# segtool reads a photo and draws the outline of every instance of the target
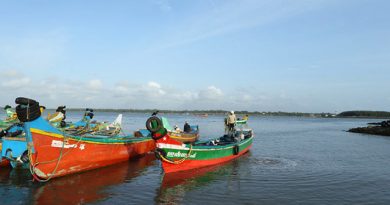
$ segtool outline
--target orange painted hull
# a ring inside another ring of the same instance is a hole
[[[35,176],[41,179],[45,179],[57,177],[94,169],[125,161],[132,157],[141,156],[155,149],[155,142],[151,139],[128,143],[117,144],[111,143],[100,143],[78,140],[71,138],[67,138],[65,145],[62,144],[63,139],[39,133],[32,132],[32,136],[34,144],[35,151],[30,158],[30,166],[34,167]]]
[[[236,155],[231,155],[226,157],[213,159],[201,160],[194,160],[188,159],[181,163],[180,166],[170,163],[163,161],[162,162],[162,166],[164,170],[165,173],[168,173],[182,171],[187,171],[193,169],[210,166],[220,164],[234,159],[239,157],[249,151],[251,145],[241,151]]]

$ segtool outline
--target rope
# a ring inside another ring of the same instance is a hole
[[[112,130],[106,130],[109,126],[110,125],[100,124],[102,125],[98,125],[94,128],[93,128],[91,133],[89,134],[96,135],[105,135],[111,137],[112,137],[121,133],[122,130],[121,127],[114,127],[114,129]],[[100,127],[101,126],[103,127]]]
[[[50,180],[52,178],[56,171],[58,167],[60,161],[62,157],[62,153],[64,146],[65,143],[63,142],[60,154],[60,156],[57,160],[57,163],[55,168],[51,174],[48,179],[44,180],[39,179],[37,175],[35,173],[35,168],[39,163],[40,162],[36,162],[33,166],[32,161],[32,153],[31,148],[32,150],[32,144],[29,143],[27,147],[28,147],[28,154],[30,162],[30,173],[32,174],[33,178],[39,182],[46,182]],[[27,107],[26,111],[27,117],[26,115],[27,121],[27,122],[29,121],[30,103],[30,99],[28,99]],[[27,130],[27,132],[30,132],[30,130]],[[65,140],[65,136],[63,134],[64,138]],[[49,162],[46,163],[50,163],[50,160]],[[53,159],[52,161],[54,161]]]
[[[42,162],[38,162],[38,160],[37,159],[35,163],[31,163],[33,162],[32,157],[32,144],[28,144],[28,155],[30,162],[30,172],[35,180],[39,182],[46,182],[53,178],[59,166],[60,162],[64,156],[74,149],[70,149],[66,152],[64,152],[65,141],[66,141],[65,131],[62,132],[63,139],[59,157],[56,159],[51,160]],[[56,165],[52,172],[50,173],[48,178],[43,180],[39,178],[35,171],[36,167],[40,164],[47,164],[55,162],[56,160]],[[77,142],[76,146],[77,148],[79,144],[83,139],[82,135],[87,133],[90,129],[89,123],[83,128],[85,129],[77,130],[75,132],[81,136]],[[29,116],[29,105],[27,108],[27,120]],[[98,129],[97,125],[94,129]],[[94,131],[92,128],[92,132],[94,132]],[[121,129],[118,130],[121,131]]]
[[[55,174],[58,168],[60,162],[63,157],[71,151],[74,149],[69,149],[67,152],[63,153],[64,148],[65,144],[65,134],[63,131],[63,139],[62,146],[61,148],[59,157],[56,159],[51,160],[49,161],[39,162],[37,161],[33,164],[30,163],[30,171],[34,178],[36,180],[39,182],[46,182],[50,180]],[[50,173],[48,178],[44,180],[41,179],[37,177],[37,176],[35,173],[35,167],[36,167],[40,164],[47,164],[57,161],[54,170]],[[28,145],[29,155],[30,162],[32,162],[32,158],[31,151],[30,152],[31,147],[32,146]],[[82,137],[80,137],[76,144],[76,148],[82,139]]]
[[[48,178],[43,180],[38,177],[35,172],[35,167],[40,164],[40,162],[37,161],[35,164],[32,164],[30,163],[30,171],[35,180],[37,180],[39,182],[46,182],[50,180],[54,175],[57,170],[58,166],[59,166],[59,162],[61,161],[63,154],[62,154],[65,142],[64,144],[64,141],[61,149],[59,159],[58,157],[57,162],[55,167],[53,171],[49,176]],[[42,162],[41,162],[41,164],[50,163],[56,160],[50,160],[52,161]],[[30,160],[32,159],[31,155],[30,157]]]
[[[191,143],[189,151],[184,158],[181,159],[176,161],[170,160],[166,158],[158,151],[158,153],[162,160],[169,163],[178,165],[179,164],[183,163],[191,154],[192,150],[192,145]]]

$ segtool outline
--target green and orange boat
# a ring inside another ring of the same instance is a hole
[[[47,181],[52,178],[90,170],[110,165],[127,160],[130,158],[141,156],[155,149],[155,142],[149,137],[135,137],[131,135],[127,136],[118,135],[114,136],[93,135],[89,134],[78,136],[68,134],[54,127],[41,117],[41,113],[39,109],[39,103],[31,99],[19,97],[15,101],[18,105],[16,108],[18,119],[23,123],[28,149],[28,159],[30,163],[30,170],[34,178],[38,181]]]
[[[232,160],[248,152],[253,142],[254,135],[253,130],[247,127],[246,123],[244,124],[237,125],[236,130],[229,133],[221,137],[205,141],[200,141],[190,144],[186,144],[171,138],[169,133],[165,127],[162,121],[159,117],[153,116],[148,119],[146,123],[147,129],[152,133],[152,137],[156,142],[156,157],[161,160],[163,169],[165,173],[184,171],[209,166],[218,164]]]

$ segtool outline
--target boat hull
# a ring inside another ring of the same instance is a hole
[[[162,166],[165,173],[169,173],[183,171],[188,171],[188,170],[200,168],[219,164],[232,160],[239,157],[249,151],[250,147],[249,147],[244,150],[238,154],[220,158],[205,160],[190,160],[190,159],[185,161],[181,164],[179,165],[173,164],[166,162],[162,161]]]
[[[10,165],[10,164],[9,160],[3,157],[0,157],[0,167],[5,167]],[[2,142],[0,142],[0,150],[2,150],[3,144],[2,146]]]
[[[24,153],[27,153],[27,145],[26,138],[24,137],[4,137],[3,140],[3,148],[1,153],[3,158],[8,159],[12,167],[13,168],[17,168],[28,169],[29,167],[29,163],[18,160],[22,157]]]
[[[149,138],[136,138],[132,141],[120,142],[107,142],[103,140],[96,140],[96,141],[80,138],[78,139],[70,137],[66,137],[64,141],[64,136],[35,129],[31,129],[32,137],[35,151],[30,157],[31,166],[33,167],[34,174],[41,179],[53,178],[103,167],[123,161],[125,161],[132,157],[141,156],[155,149],[155,142]]]
[[[185,146],[177,144],[177,145],[172,144],[172,139],[168,139],[169,143],[164,143],[164,139],[162,139],[157,143],[157,147],[165,152],[165,157],[163,156],[166,160],[162,159],[162,167],[165,173],[170,173],[174,172],[185,171],[198,168],[210,166],[226,162],[234,159],[239,157],[249,151],[253,141],[253,136],[238,143],[222,146],[199,146],[185,145]],[[179,163],[171,163],[173,162],[181,162]]]
[[[0,158],[0,167],[6,167],[10,166],[10,161],[8,159],[4,158]]]

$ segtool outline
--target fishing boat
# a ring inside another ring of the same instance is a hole
[[[190,131],[186,132],[182,130],[177,128],[177,126],[174,127],[176,128],[172,128],[167,118],[163,117],[161,117],[162,122],[164,126],[167,130],[170,137],[178,141],[185,143],[192,143],[198,140],[200,135],[199,134],[199,126],[197,125],[190,125]],[[141,129],[134,133],[135,135],[144,136],[151,136],[151,132],[146,129]]]
[[[163,169],[165,173],[184,171],[209,166],[222,163],[239,157],[248,151],[252,145],[254,135],[252,129],[248,128],[246,124],[237,125],[235,130],[228,133],[221,137],[209,140],[196,142],[191,144],[185,144],[172,138],[160,118],[153,116],[147,120],[146,125],[147,129],[152,133],[152,137],[156,142],[156,157],[161,160]]]
[[[8,159],[2,158],[0,160],[0,167],[8,167],[10,165],[10,161]]]
[[[247,113],[242,119],[238,118],[235,123],[237,125],[243,125],[247,124],[247,123],[249,116]]]
[[[7,128],[8,127],[15,123],[16,123],[20,122],[16,119],[17,120],[13,119],[6,119],[4,120],[0,120],[0,131]]]
[[[6,151],[10,151],[9,150],[10,145],[19,151],[20,147],[24,147],[21,149],[26,150],[27,144],[23,136],[23,131],[22,124],[20,123],[16,123],[0,131],[0,135],[1,141],[0,151],[2,154],[0,157],[0,166],[7,166],[12,165],[12,164],[11,160],[3,155]],[[17,140],[14,145],[14,143],[10,144],[9,139],[13,140],[11,141]],[[20,140],[24,140],[23,141],[21,145]]]
[[[3,148],[1,151],[2,156],[2,160],[7,160],[12,167],[13,168],[19,168],[28,169],[29,167],[28,157],[27,142],[25,137],[4,137],[3,140]]]
[[[5,149],[1,149],[1,154],[2,160],[8,161],[12,168],[25,169],[29,169],[30,166],[28,158],[28,152],[27,143],[25,135],[23,131],[23,125],[20,123],[16,123],[4,130],[6,131],[3,137],[3,133],[0,133],[0,137],[2,137],[2,147]],[[81,120],[75,123],[66,123],[65,127],[58,126],[58,124],[54,124],[48,120],[51,125],[57,128],[62,132],[73,135],[80,135],[88,133],[90,134],[99,135],[112,136],[116,135],[120,132],[121,128],[122,114],[119,114],[117,118],[112,123],[104,122],[90,122],[93,117],[93,112],[92,114],[91,109],[87,108]],[[5,166],[8,164],[4,164]]]
[[[4,120],[0,120],[0,131],[8,127],[14,123],[18,122],[16,121],[10,121]]]
[[[177,131],[168,131],[171,138],[176,139],[174,140],[180,141],[184,143],[192,143],[198,140],[199,138],[199,130],[198,126],[190,126],[192,127],[192,131],[191,132]]]
[[[5,136],[8,131],[8,128],[13,125],[13,124],[18,122],[18,121],[17,117],[13,117],[13,115],[14,112],[9,105],[5,106],[4,109],[8,116],[12,116],[12,117],[8,117],[4,120],[0,120],[0,151],[1,151],[3,146],[3,142],[1,139],[4,135]],[[0,157],[0,167],[5,167],[10,165],[10,161],[8,159]]]
[[[236,125],[243,125],[247,123],[247,120],[243,119],[242,120],[238,120],[236,121]]]
[[[124,136],[120,135],[110,136],[86,134],[79,136],[68,134],[54,127],[41,117],[38,101],[26,98],[20,97],[15,100],[18,105],[16,108],[18,118],[23,124],[24,130],[26,137],[28,152],[28,159],[30,163],[30,170],[35,180],[42,182],[48,181],[52,178],[58,177],[103,167],[127,160],[130,158],[141,156],[155,149],[155,142],[149,137],[135,137],[131,135]]]
[[[6,167],[10,165],[10,161],[8,159],[4,158],[0,158],[0,167]],[[2,143],[0,143],[0,151],[2,148]]]
[[[167,130],[170,137],[178,141],[185,143],[192,143],[198,140],[199,136],[199,127],[198,125],[194,125],[190,126],[190,131],[188,132],[184,132],[186,131],[179,129],[176,125],[173,129],[171,126],[167,118],[163,117],[161,117],[162,122],[164,126]]]

